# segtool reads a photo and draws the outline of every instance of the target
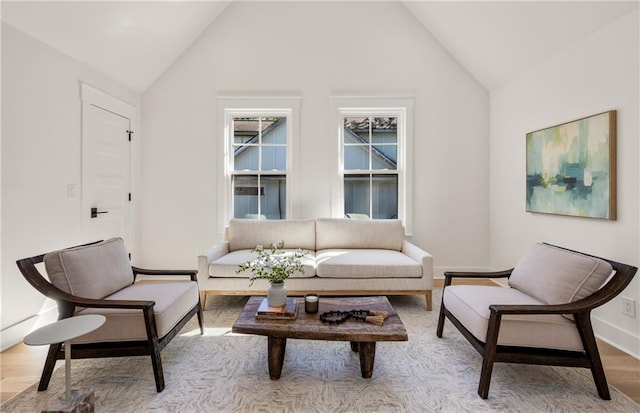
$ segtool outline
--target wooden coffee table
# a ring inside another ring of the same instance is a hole
[[[296,320],[255,319],[256,312],[264,297],[251,297],[248,301],[242,312],[232,327],[232,332],[237,333],[261,335],[268,337],[268,363],[270,378],[275,380],[280,378],[288,338],[333,341],[350,341],[352,351],[359,352],[362,378],[368,378],[372,376],[374,363],[376,342],[381,341],[408,341],[408,335],[404,325],[386,297],[376,297],[320,298],[319,313],[311,314],[305,313],[302,298],[298,303],[298,312]],[[380,326],[367,322],[350,319],[341,324],[333,325],[320,321],[319,314],[323,312],[334,310],[378,310],[388,312],[389,318]]]

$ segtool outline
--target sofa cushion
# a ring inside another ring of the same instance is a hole
[[[547,304],[559,304],[572,302],[587,297],[599,289],[612,273],[612,266],[604,260],[544,244],[535,244],[529,254],[518,262],[509,279],[509,285]]]
[[[332,278],[420,278],[422,274],[422,267],[419,263],[401,252],[382,249],[329,249],[317,251],[316,257],[317,267],[316,272],[319,277]]]
[[[489,306],[504,304],[539,305],[545,303],[513,288],[503,287],[468,285],[451,285],[444,289],[443,301],[446,308],[457,319],[478,339],[485,343],[490,315]],[[498,340],[498,345],[524,346],[526,347],[551,348],[578,351],[583,351],[581,340],[574,322],[560,315],[503,315]]]
[[[239,265],[250,260],[257,258],[257,254],[251,250],[244,249],[231,252],[213,261],[209,265],[209,276],[214,277],[224,277],[247,278],[251,277],[252,273],[246,270],[238,274],[235,273]],[[303,274],[297,272],[293,274],[291,278],[306,278],[315,276],[315,253],[310,251],[305,251],[307,254],[302,259],[304,270]],[[294,251],[285,249],[284,251]]]
[[[285,248],[290,249],[300,248],[304,250],[315,251],[315,220],[257,220],[231,219],[226,232],[228,238],[230,251],[249,249],[253,249],[258,245],[262,245],[266,248],[280,241],[284,241]]]
[[[197,304],[199,297],[198,283],[192,281],[152,282],[143,281],[129,286],[107,297],[108,300],[144,300],[155,301],[154,312],[159,339],[163,337]],[[141,310],[129,309],[120,309],[86,308],[76,313],[76,315],[91,314],[103,314],[106,318],[105,324],[100,328],[73,341],[75,343],[82,343],[112,341],[139,340],[146,340],[147,338],[143,314]]]
[[[44,260],[45,266],[50,282],[58,288],[73,295],[90,298],[103,298],[133,283],[134,277],[126,248],[121,238],[113,238],[96,244],[71,248],[52,252],[45,255]]]
[[[397,220],[371,220],[332,218],[320,218],[316,220],[316,250],[335,249],[383,249],[400,251],[402,247],[402,242],[404,239],[404,231],[401,221]]]

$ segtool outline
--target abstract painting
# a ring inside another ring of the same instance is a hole
[[[616,220],[616,111],[613,110],[526,134],[526,211],[532,212],[596,218],[612,220]]]

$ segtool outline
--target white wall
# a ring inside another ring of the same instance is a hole
[[[537,64],[508,83],[491,92],[490,201],[491,264],[494,269],[512,267],[533,243],[544,241],[638,266],[639,262],[639,151],[638,138],[640,134],[638,122],[639,56],[638,9],[632,12],[570,48]],[[614,221],[525,213],[525,133],[613,109],[618,111],[617,135],[618,219]],[[622,304],[619,298],[594,312],[594,325],[597,333],[619,347],[640,357],[640,319],[634,319],[621,315]],[[640,302],[639,284],[637,277],[623,294]]]
[[[2,27],[2,159],[1,310],[2,349],[18,342],[40,320],[34,315],[54,306],[24,280],[15,263],[17,259],[84,242],[81,229],[81,193],[74,199],[67,199],[67,184],[75,184],[80,190],[81,178],[81,115],[80,82],[84,82],[136,106],[140,104],[139,95],[4,23]]]
[[[414,127],[414,242],[434,254],[437,273],[443,268],[487,268],[488,261],[488,93],[434,40],[401,3],[234,2],[203,34],[143,95],[143,188],[141,232],[142,265],[195,267],[197,252],[221,240],[216,228],[218,190],[216,186],[222,154],[216,112],[216,96],[225,93],[268,94],[291,94],[301,96],[300,172],[305,183],[294,201],[300,219],[328,216],[330,212],[330,182],[335,162],[335,152],[329,126],[329,97],[338,94],[398,94],[415,96]]]

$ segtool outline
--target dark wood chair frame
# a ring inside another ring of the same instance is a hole
[[[112,342],[103,342],[83,344],[72,344],[70,350],[72,359],[98,358],[107,357],[150,356],[152,363],[157,392],[161,392],[165,388],[165,384],[160,352],[193,316],[197,314],[201,334],[204,334],[204,323],[202,307],[200,301],[162,338],[158,338],[154,309],[155,302],[143,300],[116,300],[94,299],[71,295],[59,289],[49,282],[37,269],[36,265],[43,262],[45,254],[18,260],[17,264],[22,274],[31,285],[41,293],[57,302],[59,312],[58,319],[72,317],[77,308],[100,308],[139,309],[143,314],[148,340]],[[57,360],[64,360],[66,350],[62,343],[50,345],[39,385],[37,391],[43,391],[47,389]],[[133,266],[134,282],[138,275],[163,276],[188,276],[193,281],[197,281],[197,270],[154,270],[144,269]]]
[[[478,339],[458,320],[447,310],[442,301],[437,328],[437,337],[442,338],[445,317],[449,319],[453,324],[481,355],[483,359],[478,390],[478,394],[484,399],[488,398],[492,370],[495,362],[500,362],[590,368],[599,395],[602,399],[611,400],[610,394],[592,326],[590,316],[592,310],[608,302],[624,290],[636,274],[637,268],[610,260],[559,247],[566,250],[579,253],[583,255],[602,259],[610,263],[616,272],[606,285],[588,297],[571,303],[554,305],[493,305],[489,306],[490,316],[485,342]],[[502,316],[515,314],[564,314],[573,316],[584,347],[583,352],[552,349],[497,345]],[[492,272],[445,272],[444,288],[451,285],[453,278],[509,278],[514,268],[508,270]]]

